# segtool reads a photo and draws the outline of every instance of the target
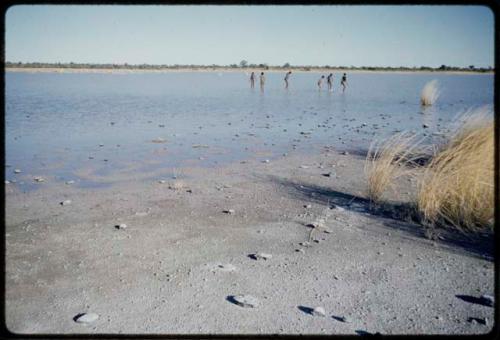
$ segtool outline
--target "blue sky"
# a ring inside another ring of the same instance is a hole
[[[259,64],[281,65],[288,62],[294,65],[370,66],[439,66],[443,64],[461,67],[471,65],[478,67],[494,66],[494,17],[489,8],[478,6],[107,6],[70,6],[48,5],[26,6],[10,7],[6,13],[5,44],[6,60],[14,62],[65,62],[151,64],[226,64],[238,63],[243,59]]]

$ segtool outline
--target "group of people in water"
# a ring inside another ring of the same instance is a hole
[[[328,86],[328,89],[331,93],[333,90],[333,74],[331,73],[326,77],[326,81]],[[346,88],[347,82],[347,78],[346,73],[343,73],[340,84],[342,87],[342,92],[344,92]],[[260,89],[263,91],[266,79],[263,71],[259,77],[260,85]],[[288,71],[285,76],[284,81],[284,86],[286,90],[289,86],[289,78],[293,71]],[[256,80],[255,72],[251,72],[250,79],[251,88],[255,88],[255,78]],[[317,83],[318,90],[321,90],[325,77],[323,74]]]

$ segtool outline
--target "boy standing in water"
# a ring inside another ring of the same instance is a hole
[[[327,78],[328,88],[329,91],[333,92],[333,75],[334,74],[330,73]]]
[[[322,85],[323,80],[325,77],[323,74],[320,79],[319,79],[317,83],[319,91],[320,89],[321,91]]]
[[[289,77],[292,72],[290,71],[288,72],[287,72],[284,79],[285,85],[285,89],[288,89],[288,85],[289,85],[288,81]]]
[[[346,74],[347,73],[344,73],[341,80],[341,84],[343,87],[343,93],[345,90],[347,81]]]
[[[261,72],[260,77],[260,88],[263,92],[265,81],[265,79],[264,72]]]
[[[251,89],[252,88],[254,88],[255,78],[255,74],[253,71],[250,76]]]

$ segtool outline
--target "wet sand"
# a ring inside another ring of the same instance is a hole
[[[426,240],[421,225],[371,213],[365,196],[364,155],[343,155],[341,151],[326,145],[321,152],[304,154],[297,151],[266,161],[266,155],[256,155],[245,160],[209,168],[191,166],[178,169],[183,178],[147,177],[145,173],[124,172],[117,182],[114,174],[109,174],[110,187],[92,189],[47,179],[37,184],[38,190],[19,191],[14,183],[6,184],[6,325],[10,331],[23,334],[37,333],[232,334],[362,334],[379,332],[383,334],[482,334],[492,330],[494,309],[479,303],[478,297],[484,294],[494,295],[494,264],[491,257],[491,244],[488,240],[468,241],[444,230],[436,241]],[[412,182],[402,178],[397,190],[386,196],[390,202],[406,202],[412,193]],[[248,309],[234,304],[230,296],[247,294],[259,299],[258,307]],[[88,324],[77,323],[72,319],[80,313],[96,313],[100,318]],[[325,317],[310,315],[310,308],[324,307]],[[256,260],[248,256],[259,252],[271,254],[272,258]],[[321,228],[310,228],[311,223],[322,224]],[[115,227],[126,223],[126,229]]]

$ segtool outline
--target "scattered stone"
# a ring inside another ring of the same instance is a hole
[[[218,270],[224,272],[229,272],[236,271],[237,269],[234,265],[230,264],[218,264],[216,268]]]
[[[310,204],[306,204],[308,205],[304,205],[304,208],[308,209],[312,208],[312,205]]]
[[[494,305],[494,296],[488,295],[483,295],[479,298],[482,300],[481,302],[488,306],[493,307]]]
[[[161,184],[165,184],[167,182],[164,180],[159,180],[158,182]]]
[[[346,151],[344,151],[343,150],[342,155],[348,155],[350,154]]]
[[[261,162],[265,163],[269,163],[270,161],[271,160],[267,159]]]
[[[323,173],[322,176],[327,177],[331,177],[332,175],[332,173],[330,172],[328,173]]]
[[[36,177],[33,179],[37,182],[44,182],[44,178],[40,177]]]
[[[429,128],[429,125],[425,124],[423,124],[423,128]]]
[[[22,172],[21,171],[20,169],[16,169],[15,168],[14,173],[18,174]]]
[[[306,165],[300,165],[300,168],[304,169],[308,169],[310,167]]]
[[[228,297],[229,300],[237,305],[238,305],[245,308],[254,308],[258,306],[260,301],[256,298],[250,295],[235,295],[237,296],[232,296]]]
[[[299,249],[295,249],[295,251],[301,253],[305,253],[304,249],[300,248]]]
[[[474,324],[478,324],[477,323],[484,325],[488,325],[488,320],[487,318],[483,318],[469,317],[468,321]]]
[[[322,307],[316,307],[311,311],[311,315],[315,316],[324,317],[326,316],[326,313],[324,308]]]
[[[118,224],[120,225],[115,225],[115,228],[118,229],[126,229],[127,227],[127,225],[125,224]]]
[[[91,323],[96,321],[99,317],[97,314],[93,313],[83,313],[76,315],[73,319],[75,322],[80,323]]]
[[[233,209],[226,209],[228,210],[223,210],[223,213],[230,214],[234,214],[235,212],[235,210]]]
[[[151,142],[154,143],[166,143],[166,140],[162,138],[158,137],[158,138],[152,140]]]
[[[299,244],[300,246],[309,247],[310,245],[311,244],[307,241],[303,241],[305,242],[300,242]]]
[[[346,323],[350,323],[351,322],[350,318],[343,316],[332,316],[335,320]]]
[[[322,232],[329,234],[333,232],[329,229],[324,229],[324,231]]]
[[[267,260],[272,258],[272,256],[271,254],[263,253],[254,253],[256,254],[251,254],[248,256],[255,260]]]
[[[71,204],[71,200],[65,200],[59,203],[64,206],[64,205],[68,205]]]
[[[67,181],[66,180],[65,184],[70,185],[75,183],[75,181],[71,180]]]
[[[185,186],[184,182],[183,182],[179,180],[178,181],[174,181],[174,182],[169,184],[168,188],[172,190],[180,190],[184,188]]]
[[[103,147],[105,145],[103,144],[99,144],[99,147]]]

